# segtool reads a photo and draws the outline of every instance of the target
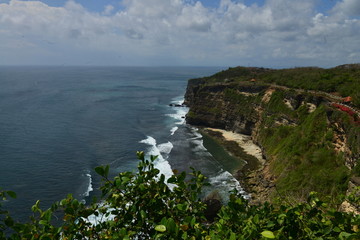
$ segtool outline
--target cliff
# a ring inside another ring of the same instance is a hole
[[[359,113],[356,103],[344,103],[339,92],[330,94],[325,91],[309,87],[295,88],[290,85],[296,85],[296,80],[300,74],[305,79],[307,72],[313,77],[314,70],[325,74],[326,70],[318,68],[307,68],[284,70],[276,70],[260,68],[249,68],[239,67],[220,72],[210,77],[189,80],[184,102],[190,109],[186,117],[187,123],[203,127],[218,128],[251,136],[252,140],[262,148],[266,161],[260,169],[247,174],[242,180],[246,181],[247,188],[254,196],[262,201],[269,200],[273,201],[278,197],[294,200],[303,200],[312,191],[316,191],[325,196],[330,196],[335,202],[338,195],[346,192],[351,187],[359,185],[356,180],[360,177],[360,137]],[[360,71],[357,67],[338,67],[339,71],[331,69],[332,78],[340,79],[344,76],[352,76],[352,80],[360,86],[360,78],[353,78],[360,75]],[[278,85],[277,77],[280,71],[282,77],[286,75],[289,80],[288,84]],[[337,89],[339,85],[344,89],[344,81],[339,81],[338,85],[332,82],[332,89]],[[350,91],[354,99],[358,96]]]

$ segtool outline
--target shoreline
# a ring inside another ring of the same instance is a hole
[[[244,189],[251,197],[250,202],[253,204],[260,204],[270,200],[270,196],[275,186],[273,177],[269,173],[269,167],[261,149],[261,148],[252,141],[251,136],[215,128],[201,128],[200,132],[201,134],[205,133],[216,141],[230,154],[236,158],[242,159],[247,163],[237,168],[233,175],[241,184]],[[207,150],[211,153],[211,148]]]
[[[261,148],[252,141],[251,136],[232,132],[221,129],[213,128],[205,128],[205,130],[215,131],[216,132],[220,132],[225,140],[226,141],[232,141],[236,142],[239,146],[239,147],[243,148],[243,149],[245,153],[254,157],[263,165],[265,162]]]
[[[233,174],[238,181],[243,181],[245,176],[249,175],[250,173],[259,169],[265,164],[265,160],[262,154],[261,148],[252,141],[250,136],[220,129],[207,127],[202,129],[201,131],[217,141],[220,146],[227,152],[235,158],[240,159],[245,163],[237,166]]]

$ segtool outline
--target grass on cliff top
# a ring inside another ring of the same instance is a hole
[[[253,116],[257,114],[256,109],[255,111],[254,107],[256,104],[260,104],[262,96],[262,95],[259,94],[255,96],[246,96],[242,94],[239,94],[237,90],[229,88],[224,89],[224,100],[227,101],[230,106],[235,110],[236,114],[251,116]]]
[[[351,65],[344,65],[333,68],[326,69],[315,67],[306,67],[286,69],[273,69],[249,67],[237,67],[222,71],[208,77],[190,80],[191,81],[196,84],[203,84],[221,82],[250,82],[251,79],[256,79],[256,84],[266,83],[271,84],[275,84],[285,86],[292,88],[297,88],[307,90],[313,90],[329,92],[337,92],[343,96],[352,96],[354,106],[360,106],[360,64],[353,64]]]
[[[277,189],[280,195],[284,194],[288,197],[298,200],[302,200],[312,191],[318,191],[323,197],[328,196],[336,196],[346,191],[349,177],[349,171],[344,165],[344,159],[342,155],[335,152],[332,145],[333,135],[332,129],[328,127],[325,107],[323,105],[314,112],[310,114],[297,126],[282,126],[266,128],[262,131],[261,141],[267,150],[269,155],[273,156],[271,163],[271,168],[273,172],[277,177]]]

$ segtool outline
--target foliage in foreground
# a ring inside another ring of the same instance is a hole
[[[231,194],[230,201],[227,206],[223,206],[214,222],[207,221],[204,215],[206,205],[198,198],[206,178],[198,171],[193,170],[192,176],[189,180],[185,173],[177,174],[166,180],[153,165],[156,157],[146,160],[143,152],[138,152],[139,161],[138,173],[128,172],[121,173],[112,180],[108,178],[109,167],[97,167],[95,171],[103,177],[104,183],[102,187],[102,202],[87,206],[75,199],[71,195],[44,211],[39,208],[39,201],[31,208],[35,215],[30,218],[30,223],[16,223],[7,212],[2,210],[0,204],[0,239],[360,239],[360,216],[341,212],[329,208],[312,193],[306,203],[301,203],[295,206],[282,206],[276,207],[267,203],[261,206],[252,206],[245,200],[235,193]],[[53,224],[54,214],[63,213],[62,224]],[[17,197],[12,191],[0,191],[0,197]]]

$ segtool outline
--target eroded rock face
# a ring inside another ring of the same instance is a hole
[[[257,87],[251,86],[239,87],[238,85],[224,84],[217,84],[215,85],[205,86],[189,85],[185,97],[185,103],[190,107],[190,111],[186,118],[188,124],[217,128],[220,128],[228,130],[233,130],[240,133],[251,135],[253,129],[259,116],[255,109],[259,105],[253,101],[261,91],[265,89],[265,87]]]
[[[276,185],[274,176],[270,173],[268,164],[266,162],[264,166],[263,166],[259,169],[249,174],[242,182],[246,185],[247,189],[251,190],[251,199],[253,204],[261,204],[267,201],[270,199],[272,194],[275,189]]]
[[[186,117],[187,123],[194,125],[206,127],[217,128],[244,134],[251,136],[252,140],[260,146],[264,151],[264,155],[266,155],[266,151],[261,144],[261,133],[265,128],[292,127],[297,127],[301,122],[301,118],[300,114],[310,114],[314,112],[321,106],[329,106],[329,100],[321,95],[317,95],[312,92],[307,92],[299,90],[295,90],[277,86],[245,83],[234,83],[230,82],[207,84],[205,80],[191,81],[190,80],[185,97],[185,104],[191,108]],[[356,165],[360,150],[353,151],[347,143],[350,129],[345,127],[333,120],[332,115],[335,111],[329,107],[326,107],[328,116],[327,124],[329,129],[333,129],[334,133],[333,147],[336,152],[344,153],[346,158],[345,163],[351,171]],[[265,163],[260,169],[249,175],[247,179],[252,191],[259,193],[260,202],[267,201],[272,191],[275,191],[276,179],[272,174],[269,168],[269,163]],[[268,160],[273,157],[269,156]]]
[[[340,205],[340,210],[345,212],[354,213],[359,215],[360,213],[360,204],[358,201],[357,203],[353,202],[352,203],[346,200]],[[355,189],[358,187],[360,187],[360,177],[352,177],[349,182],[349,186],[346,194],[349,195],[349,194],[353,194],[357,196],[360,196],[360,189]]]

